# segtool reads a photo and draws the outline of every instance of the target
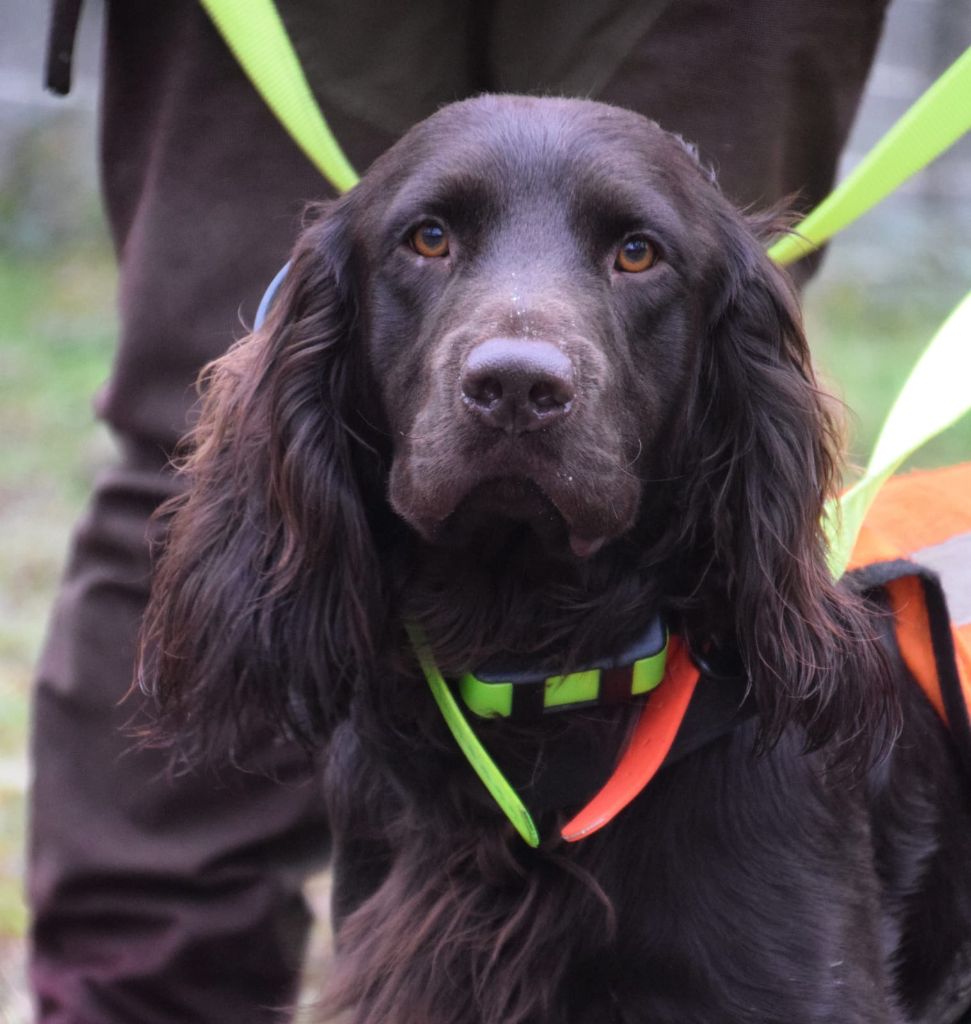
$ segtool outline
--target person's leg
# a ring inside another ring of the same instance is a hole
[[[98,409],[122,443],[120,463],[101,477],[74,543],[42,658],[35,692],[29,897],[33,914],[31,980],[44,1024],[184,1024],[188,1021],[245,1024],[280,1019],[273,1009],[293,999],[309,917],[300,890],[306,876],[327,855],[327,828],[311,761],[285,742],[266,742],[243,773],[226,767],[218,783],[206,770],[168,778],[163,753],[139,748],[123,725],[137,715],[144,698],[131,694],[133,652],[150,579],[147,542],[150,515],[176,485],[166,462],[194,401],[194,376],[244,331],[239,311],[251,318],[262,290],[282,263],[297,232],[304,200],[325,196],[325,184],[266,109],[194,1],[164,3],[129,2],[109,5],[103,121],[104,183],[108,215],[120,259],[121,336],[116,363]],[[352,158],[362,168],[392,140],[339,118],[334,121]]]
[[[134,641],[147,592],[146,517],[169,489],[158,457],[132,451],[99,480],[89,511],[78,529],[39,672],[34,711],[33,855],[30,890],[34,914],[32,980],[43,1022],[105,1022],[268,1021],[277,1017],[264,1008],[292,1001],[308,918],[301,894],[301,879],[326,854],[326,826],[311,766],[301,753],[285,745],[267,749],[260,762],[274,777],[225,771],[220,782],[204,771],[169,779],[164,752],[139,749],[125,726],[141,701],[121,700],[131,680]]]

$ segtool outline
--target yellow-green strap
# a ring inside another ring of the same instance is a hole
[[[333,135],[308,84],[284,25],[272,0],[200,0],[228,46],[264,100],[306,155],[338,192],[346,192],[358,182],[358,176]]]
[[[769,255],[778,263],[786,265],[809,253],[874,206],[910,177],[938,156],[971,128],[971,46],[908,110],[884,136],[847,178],[788,235],[776,242],[769,250]]]
[[[836,578],[843,575],[865,516],[879,489],[908,456],[971,410],[971,296],[970,292],[941,326],[911,372],[884,423],[863,477],[837,502],[828,503],[823,525],[830,543],[830,567]]]
[[[435,700],[458,746],[497,804],[527,844],[535,848],[541,843],[538,830],[528,810],[476,736],[465,717],[452,691],[442,676],[431,654],[420,628],[414,623],[407,623],[406,627],[421,668]]]

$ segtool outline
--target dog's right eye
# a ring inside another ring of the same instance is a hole
[[[626,241],[616,255],[615,264],[615,269],[627,273],[640,273],[649,269],[657,262],[658,254],[654,245],[646,238],[642,236],[634,236]]]
[[[409,243],[412,249],[421,256],[429,258],[439,258],[449,255],[449,240],[445,229],[439,224],[432,222],[421,224],[410,236]]]

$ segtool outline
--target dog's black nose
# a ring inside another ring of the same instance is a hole
[[[489,426],[511,433],[519,433],[539,429],[552,424],[569,412],[575,394],[573,365],[569,357],[552,343],[518,338],[493,338],[478,344],[467,357],[461,382],[463,399],[470,410]]]

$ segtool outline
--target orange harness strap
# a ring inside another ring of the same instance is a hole
[[[931,641],[931,628],[924,596],[923,583],[919,577],[911,575],[902,577],[887,584],[886,591],[890,607],[894,617],[894,630],[901,657],[937,712],[946,723],[947,717],[934,650]]]
[[[684,718],[700,676],[699,670],[690,657],[686,646],[680,637],[672,636],[669,641],[668,666],[664,680],[643,707],[628,746],[608,781],[580,812],[564,826],[561,832],[564,839],[573,842],[589,836],[608,823],[644,789],[660,768],[669,752]]]
[[[882,592],[893,615],[894,636],[899,654],[910,673],[951,733],[957,753],[965,768],[971,776],[971,675],[968,671],[967,655],[971,629],[953,624],[940,577],[933,571],[907,559],[901,558],[894,561],[871,564],[853,571],[854,578],[863,589]]]
[[[894,617],[896,639],[901,656],[933,706],[960,740],[967,733],[971,703],[971,566],[971,462],[937,469],[908,472],[887,482],[866,517],[849,565],[866,584],[875,583],[883,586]]]

